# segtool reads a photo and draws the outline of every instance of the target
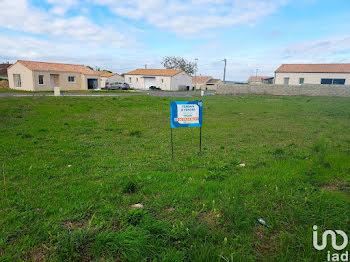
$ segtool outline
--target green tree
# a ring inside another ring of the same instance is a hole
[[[194,74],[197,69],[197,67],[196,63],[188,61],[185,59],[180,57],[170,56],[165,56],[167,57],[163,57],[162,64],[164,68],[169,69],[173,69],[182,70],[188,73],[189,74]]]

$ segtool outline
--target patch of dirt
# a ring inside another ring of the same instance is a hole
[[[170,213],[173,213],[175,210],[175,208],[171,207],[169,208],[167,208],[166,211]]]
[[[88,221],[86,220],[82,220],[84,221],[65,221],[63,222],[63,226],[71,231],[75,230],[73,229],[82,228],[87,228],[88,226]]]
[[[217,227],[218,223],[219,223],[220,215],[218,212],[211,212],[207,213],[206,212],[198,214],[197,219],[198,219],[205,222],[209,227]]]
[[[115,231],[119,231],[121,227],[120,222],[119,220],[115,219],[112,221],[112,229]]]
[[[329,192],[336,192],[346,194],[348,197],[350,194],[350,183],[348,182],[338,181],[334,181],[330,183],[325,185],[319,186],[320,190],[325,190]]]
[[[80,247],[76,250],[79,255],[80,256],[79,261],[83,262],[87,262],[92,261],[94,260],[94,256],[89,252],[91,248],[91,243],[87,243],[86,245]]]
[[[48,254],[48,250],[47,247],[41,246],[33,250],[28,252],[27,254],[22,257],[24,260],[28,260],[37,262],[46,261],[47,259]]]
[[[256,249],[260,255],[264,256],[262,257],[267,257],[267,255],[275,252],[276,248],[276,240],[279,236],[279,232],[272,232],[265,230],[259,225],[256,229],[254,233],[254,240]]]

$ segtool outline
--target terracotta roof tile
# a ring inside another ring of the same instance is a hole
[[[192,83],[203,84],[207,83],[207,82],[211,79],[213,78],[210,76],[203,76],[199,75],[201,76],[192,76]]]
[[[185,71],[180,70],[170,69],[137,69],[124,74],[127,75],[141,75],[158,76],[174,76]]]
[[[274,72],[282,72],[299,73],[303,72],[304,73],[350,73],[350,63],[344,64],[346,63],[342,64],[283,64]]]
[[[106,78],[111,77],[115,75],[119,75],[116,73],[110,73],[109,72],[99,75],[102,77],[108,77]]]
[[[88,66],[80,65],[67,64],[55,63],[42,62],[30,61],[19,60],[16,62],[20,63],[26,67],[31,70],[42,71],[50,71],[71,72],[77,72],[83,74],[96,75],[96,72],[87,67]]]

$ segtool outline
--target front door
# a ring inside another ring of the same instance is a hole
[[[54,89],[55,83],[55,79],[54,75],[50,75],[50,83],[51,89]]]

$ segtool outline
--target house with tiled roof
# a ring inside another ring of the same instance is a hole
[[[248,79],[248,84],[272,84],[274,79],[274,77],[272,76],[250,76]]]
[[[206,86],[206,90],[217,90],[217,86],[223,82],[219,79],[215,79],[214,78],[210,79],[208,82],[207,80]]]
[[[196,90],[197,89],[201,89],[205,90],[206,84],[211,78],[212,80],[212,77],[211,76],[207,76],[199,75],[197,76],[192,76],[192,83]]]
[[[116,73],[112,73],[108,71],[96,71],[100,76],[101,89],[105,88],[107,83],[123,83],[125,78]]]
[[[77,90],[100,89],[100,76],[93,70],[83,65],[78,65],[57,63],[53,63],[32,61],[19,60],[15,63],[7,68],[9,84],[9,88],[13,89],[29,91],[48,91],[52,90],[56,87],[60,88],[60,90]]]
[[[350,63],[338,63],[336,64],[282,64],[275,72],[275,84],[294,85],[311,84],[344,85],[350,85]]]
[[[154,87],[164,90],[172,91],[189,90],[192,85],[192,77],[188,74],[182,70],[170,69],[137,69],[124,74],[125,82],[129,84],[131,88],[148,90]]]
[[[195,88],[195,89],[208,90],[216,90],[218,84],[222,82],[220,79],[215,79],[211,77],[213,76],[206,76],[201,75],[197,76],[192,76],[192,83]]]

